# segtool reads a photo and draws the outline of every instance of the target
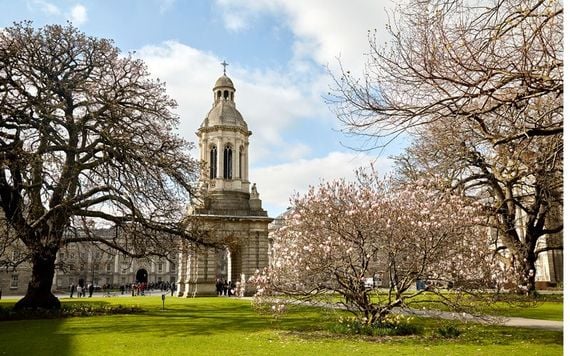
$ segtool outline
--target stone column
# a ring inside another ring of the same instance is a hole
[[[119,269],[119,255],[117,252],[114,257],[114,273],[116,273],[120,272]]]
[[[223,142],[221,137],[218,137],[217,140],[217,178],[223,178],[223,150],[224,152]]]
[[[186,277],[184,274],[186,265],[187,255],[187,250],[184,242],[182,242],[180,246],[180,250],[178,254],[179,268],[177,274],[177,283],[178,287],[177,294],[178,298],[183,296],[183,291],[185,288],[185,283]]]
[[[207,163],[207,167],[209,168],[201,172],[201,176],[203,180],[209,178],[209,169],[210,165],[209,156],[208,142],[204,140],[202,140],[202,134],[201,133],[200,138],[200,156],[202,161]]]
[[[193,251],[189,249],[187,253],[185,273],[186,277],[185,282],[185,287],[183,295],[183,297],[187,297],[191,296],[192,292],[191,289],[191,284],[193,283],[192,272],[193,274],[192,265],[193,259],[196,258],[194,251]]]
[[[244,145],[244,181],[249,181],[249,153],[248,155],[249,147],[249,142],[246,142]]]
[[[239,141],[234,138],[232,141],[233,146],[232,151],[233,149],[232,156],[232,179],[238,179],[239,177],[239,149],[238,142]]]

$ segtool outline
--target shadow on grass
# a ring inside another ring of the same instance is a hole
[[[139,314],[117,315],[40,320],[24,320],[0,322],[0,354],[51,355],[72,355],[105,352],[109,354],[123,354],[140,346],[141,342],[158,343],[162,345],[177,345],[179,349],[195,343],[203,343],[207,340],[242,340],[250,335],[278,330],[291,335],[296,339],[321,341],[329,338],[350,340],[355,338],[329,334],[327,326],[336,321],[339,314],[308,307],[297,307],[277,321],[268,315],[260,315],[253,311],[250,301],[226,298],[166,299],[166,310],[162,311],[161,298],[145,297],[90,300],[61,300],[65,304],[91,304],[101,306],[113,305],[138,306],[147,311]],[[422,324],[428,332],[420,338],[422,343],[433,345],[443,344],[476,345],[502,344],[507,345],[518,345],[532,338],[545,345],[562,345],[562,333],[531,329],[459,324],[462,334],[456,339],[450,340],[433,337],[429,331],[439,327],[441,320],[419,318],[415,322]],[[403,338],[389,342],[405,345],[419,343],[418,338]],[[370,340],[374,345],[376,340]]]
[[[65,319],[58,318],[56,319],[38,319],[16,320],[0,321],[0,354],[5,355],[39,355],[38,350],[41,350],[42,355],[71,355],[71,339],[69,335],[59,333],[58,331],[65,322]],[[2,308],[12,308],[17,300],[4,301],[0,304]]]
[[[91,335],[112,333],[131,334],[157,334],[161,336],[210,335],[220,333],[230,333],[237,330],[241,332],[254,332],[272,326],[269,318],[261,317],[253,312],[249,304],[239,304],[230,302],[226,305],[220,304],[212,305],[206,302],[205,304],[194,303],[172,306],[165,310],[151,310],[141,314],[127,315],[101,316],[91,322],[79,323],[68,323],[65,328],[68,333],[76,335],[85,334]]]

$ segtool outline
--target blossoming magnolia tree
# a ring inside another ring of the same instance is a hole
[[[286,218],[284,224],[274,235],[273,261],[269,268],[250,279],[258,288],[257,301],[261,303],[303,300],[322,300],[327,297],[342,295],[341,303],[368,324],[380,325],[393,308],[410,306],[416,297],[424,293],[434,293],[430,300],[447,304],[455,308],[465,307],[464,292],[476,296],[478,291],[497,285],[505,274],[494,260],[488,245],[485,230],[478,227],[478,207],[468,204],[460,198],[420,184],[395,187],[387,180],[380,179],[374,174],[359,171],[355,182],[338,180],[311,187],[306,196],[297,196],[292,199],[293,208]],[[375,276],[382,276],[382,289],[368,282]],[[415,289],[419,280],[427,281],[427,289]]]

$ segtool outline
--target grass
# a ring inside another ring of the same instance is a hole
[[[524,300],[517,302],[515,298],[510,303],[504,302],[497,302],[488,306],[482,304],[478,306],[482,312],[491,315],[510,317],[516,317],[557,321],[563,321],[563,302],[562,294],[542,294],[532,301]],[[430,309],[448,310],[446,307],[438,303],[433,303],[437,298],[433,294],[427,293],[417,297],[410,304],[411,307],[420,309],[423,307]],[[377,298],[387,298],[387,295],[381,294],[377,294]]]
[[[513,307],[512,305],[502,304],[498,304],[495,309],[497,315],[512,317],[517,317],[533,319],[537,319],[557,321],[563,321],[563,304],[554,302],[539,302],[537,305],[529,307]]]
[[[339,312],[325,311],[314,308],[299,307],[278,320],[266,315],[259,315],[253,311],[249,301],[229,298],[208,298],[184,299],[167,297],[165,311],[161,311],[162,305],[161,297],[93,298],[82,301],[63,299],[63,303],[89,303],[139,306],[147,311],[141,314],[72,317],[60,319],[5,321],[0,323],[0,355],[123,355],[127,354],[146,355],[279,355],[341,355],[364,354],[431,355],[514,355],[523,354],[562,355],[562,332],[458,323],[433,319],[416,319],[412,321],[424,330],[421,335],[401,337],[369,337],[340,335],[329,332],[339,316]],[[462,332],[458,337],[444,338],[435,331],[450,323]],[[15,300],[0,300],[0,306],[9,307]]]

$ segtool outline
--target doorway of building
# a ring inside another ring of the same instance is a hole
[[[147,284],[148,282],[148,273],[146,269],[139,269],[136,274],[136,282],[139,283],[143,283]]]

